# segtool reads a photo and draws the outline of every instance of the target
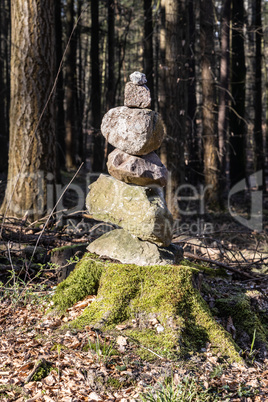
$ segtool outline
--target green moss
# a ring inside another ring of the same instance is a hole
[[[107,380],[107,386],[114,389],[121,389],[124,384],[117,379],[118,378],[109,377]]]
[[[239,343],[239,339],[243,334],[243,332],[246,332],[252,340],[254,330],[256,330],[256,345],[261,347],[263,346],[267,348],[268,346],[268,330],[263,319],[262,313],[256,308],[252,308],[251,303],[250,293],[243,293],[241,292],[236,295],[233,295],[227,298],[221,298],[216,300],[215,304],[219,312],[219,316],[227,318],[231,317],[237,332],[236,337]]]
[[[82,246],[86,246],[88,244],[86,243],[80,243],[73,245],[69,245],[58,247],[55,248],[50,251],[51,256],[52,255],[56,253],[57,252],[62,252],[66,250],[75,250],[80,247]]]
[[[48,376],[51,371],[54,370],[53,365],[47,362],[42,364],[36,371],[32,378],[32,381],[40,381],[44,378]]]
[[[182,355],[190,351],[197,350],[205,346],[206,342],[210,342],[215,351],[221,353],[234,361],[241,361],[237,347],[231,337],[214,319],[208,307],[197,290],[192,286],[192,275],[197,269],[185,266],[153,266],[143,267],[132,265],[111,264],[105,263],[105,274],[101,276],[97,298],[71,325],[80,328],[89,325],[107,330],[113,329],[118,323],[133,319],[136,319],[139,324],[139,328],[124,331],[125,334],[138,341],[143,346],[154,350],[160,354],[166,356],[171,354]],[[150,321],[155,317],[164,328],[163,332],[158,333],[156,328],[150,328]],[[142,348],[144,353],[147,349]]]
[[[104,264],[97,260],[95,256],[87,252],[82,259],[78,263],[74,271],[62,282],[58,285],[55,293],[53,297],[53,302],[57,309],[61,310],[65,310],[70,307],[78,301],[81,300],[88,295],[96,295],[99,285],[99,281],[104,268]]]

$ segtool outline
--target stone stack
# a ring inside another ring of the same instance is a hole
[[[107,233],[91,243],[88,247],[88,251],[127,263],[132,263],[140,265],[148,265],[176,263],[183,257],[181,248],[171,244],[173,228],[173,218],[166,205],[162,189],[167,183],[167,170],[154,151],[160,147],[164,137],[164,126],[160,115],[150,109],[151,103],[150,90],[144,85],[147,81],[145,75],[139,72],[135,72],[130,75],[130,82],[126,83],[125,91],[124,106],[114,108],[109,110],[103,118],[101,126],[102,133],[108,142],[116,148],[109,154],[107,165],[110,175],[100,175],[97,181],[90,185],[86,203],[89,212],[95,219],[115,224],[122,228]]]

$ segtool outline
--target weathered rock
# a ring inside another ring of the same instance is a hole
[[[102,133],[108,142],[115,147],[123,151],[133,155],[145,155],[159,148],[164,138],[164,126],[161,117],[158,113],[148,109],[129,108],[125,106],[122,106],[111,109],[104,115],[101,126]]]
[[[100,256],[105,256],[127,264],[135,264],[143,266],[148,265],[158,265],[177,264],[183,257],[183,249],[180,247],[172,244],[168,247],[159,247],[155,244],[145,241],[140,240],[123,229],[116,229],[103,235],[88,245],[87,250]]]
[[[150,108],[151,106],[151,98],[150,91],[147,86],[143,85],[136,85],[132,82],[128,82],[125,87],[124,106],[130,107],[145,108]]]
[[[173,230],[173,218],[166,205],[161,189],[156,187],[150,188],[127,184],[120,181],[110,176],[101,175],[97,180],[89,186],[90,191],[86,199],[86,205],[90,213],[95,219],[113,223],[128,231],[132,234],[142,239],[165,246],[168,246],[171,242]]]
[[[136,71],[135,72],[131,74],[129,78],[130,78],[131,82],[132,82],[137,85],[143,85],[147,82],[146,75],[143,73]]]
[[[116,149],[110,153],[108,157],[107,166],[109,173],[114,177],[126,183],[128,183],[145,186],[152,185],[158,185],[163,187],[167,184],[168,171],[159,158],[154,152],[143,156],[136,156],[130,155],[118,149]]]

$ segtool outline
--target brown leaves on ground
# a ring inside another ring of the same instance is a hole
[[[59,332],[59,326],[78,315],[94,298],[90,296],[70,309],[67,314],[59,318],[45,314],[45,309],[41,306],[28,305],[15,307],[7,303],[2,305],[0,319],[1,324],[0,355],[0,401],[42,401],[49,402],[60,401],[64,402],[93,401],[112,401],[133,402],[139,400],[139,395],[147,390],[149,386],[157,387],[168,379],[173,381],[175,387],[187,376],[195,377],[202,385],[204,389],[211,389],[224,400],[237,401],[268,401],[268,360],[261,364],[255,362],[251,368],[236,364],[220,363],[218,356],[214,356],[208,344],[201,355],[194,355],[186,361],[173,362],[166,360],[151,362],[144,362],[135,355],[135,346],[123,335],[123,328],[116,339],[99,334],[88,327],[83,331],[76,332],[68,330]],[[30,374],[39,374],[35,371],[36,363],[42,360],[48,363],[49,370],[43,378],[36,379]]]

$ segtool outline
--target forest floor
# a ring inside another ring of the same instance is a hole
[[[80,223],[60,229],[52,225],[44,226],[44,221],[34,225],[25,221],[7,220],[2,228],[2,238],[0,242],[0,294],[1,298],[0,317],[0,401],[69,401],[170,401],[268,401],[268,357],[266,353],[257,349],[253,339],[245,340],[241,348],[241,354],[245,359],[245,364],[230,363],[221,356],[214,355],[209,343],[198,353],[194,353],[175,361],[155,354],[151,351],[152,359],[143,360],[136,354],[136,344],[122,335],[115,338],[87,327],[82,331],[62,331],[60,327],[79,315],[95,296],[90,296],[75,305],[59,317],[49,313],[52,297],[59,278],[66,267],[72,267],[81,254],[81,250],[57,263],[51,258],[53,248],[68,245],[83,245],[97,237],[106,229],[83,213],[76,217]],[[203,281],[214,281],[220,293],[225,294],[230,286],[241,286],[248,290],[255,290],[259,299],[268,313],[268,257],[267,216],[264,220],[264,231],[257,233],[247,230],[223,214],[202,216],[202,220],[214,224],[214,233],[202,234],[178,231],[174,235],[174,241],[183,246],[186,258],[211,267],[222,267],[228,274],[228,278],[204,278]],[[220,322],[233,335],[236,330],[230,318],[229,322]],[[213,299],[203,295],[209,306],[213,307]],[[190,218],[186,222],[189,228],[194,223]],[[83,229],[86,224],[87,234]]]

